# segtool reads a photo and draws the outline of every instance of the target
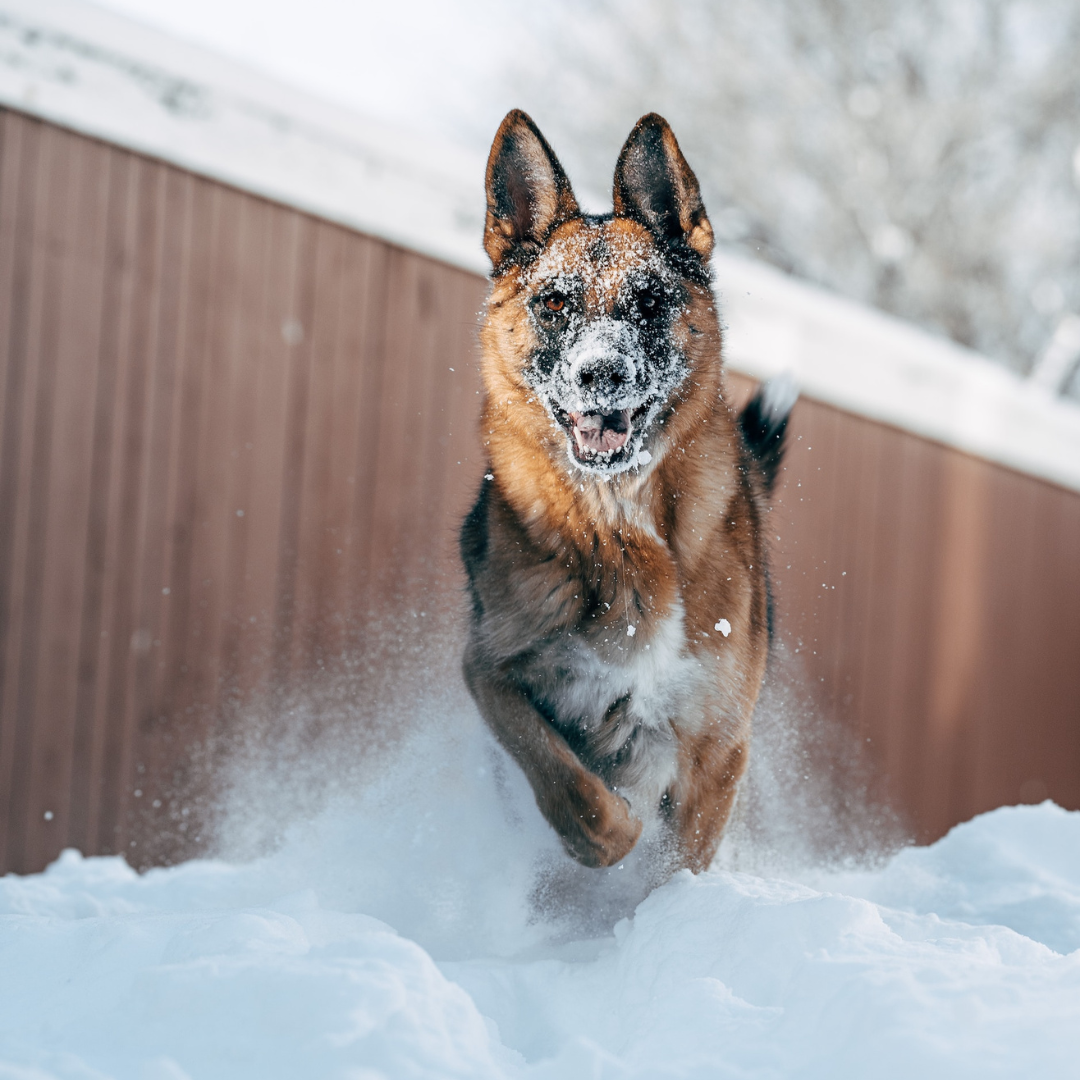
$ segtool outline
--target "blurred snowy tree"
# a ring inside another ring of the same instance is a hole
[[[610,183],[615,132],[622,138],[638,115],[655,109],[669,117],[702,183],[719,242],[949,336],[1026,373],[1048,355],[1058,388],[1072,379],[1072,392],[1080,394],[1074,361],[1063,357],[1059,328],[1080,310],[1080,0],[564,0],[533,9],[537,48],[515,51],[510,82],[554,143],[600,192]]]

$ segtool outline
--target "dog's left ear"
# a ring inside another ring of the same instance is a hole
[[[578,215],[580,211],[568,179],[553,151],[530,117],[516,108],[505,117],[495,137],[488,160],[486,180],[487,211],[483,245],[497,275],[509,266],[528,262],[541,250],[544,240],[555,226]]]
[[[619,156],[614,177],[614,207],[616,215],[636,219],[649,228],[662,242],[679,245],[684,243],[703,260],[707,260],[713,251],[713,231],[706,214],[697,179],[687,163],[667,122],[659,114],[651,113],[640,118],[630,134]]]

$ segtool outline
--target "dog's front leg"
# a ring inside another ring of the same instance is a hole
[[[690,737],[677,733],[680,757],[678,776],[668,795],[679,852],[679,864],[696,872],[707,870],[717,850],[736,797],[739,784],[748,764],[748,739],[731,742],[717,739],[713,732],[707,731]]]
[[[544,718],[506,674],[497,670],[468,650],[463,668],[466,682],[484,718],[502,744],[520,766],[532,786],[540,810],[558,834],[568,852],[580,862],[589,867],[609,867],[624,858],[634,846],[642,830],[642,822],[632,815],[626,801],[608,789],[599,776],[585,768],[560,734]]]

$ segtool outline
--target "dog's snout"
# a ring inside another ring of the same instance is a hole
[[[577,382],[580,387],[598,393],[606,393],[617,391],[633,380],[627,361],[621,358],[605,358],[601,360],[592,361],[581,364],[576,371]]]
[[[570,396],[568,403],[572,411],[607,412],[623,408],[638,381],[643,359],[639,342],[633,328],[617,320],[597,319],[584,327],[565,353],[564,385]]]

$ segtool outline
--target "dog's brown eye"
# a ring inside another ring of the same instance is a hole
[[[549,296],[545,299],[544,304],[547,309],[553,312],[559,312],[563,310],[565,305],[565,297],[557,293]]]
[[[653,295],[649,293],[645,293],[640,296],[638,302],[638,307],[643,316],[649,317],[653,315],[657,312],[659,305],[658,299]]]

